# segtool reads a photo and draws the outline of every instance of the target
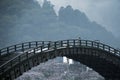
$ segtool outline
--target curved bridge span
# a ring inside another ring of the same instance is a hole
[[[90,67],[101,75],[107,80],[120,80],[120,51],[102,43],[88,40],[73,39],[69,40],[65,40],[50,42],[52,41],[40,41],[40,43],[38,46],[38,42],[35,42],[34,47],[31,47],[31,43],[29,44],[28,42],[26,45],[29,47],[25,48],[25,44],[22,44],[21,45],[19,50],[17,46],[16,48],[14,44],[13,51],[10,51],[11,48],[4,48],[6,49],[4,55],[1,51],[1,56],[0,56],[2,59],[2,56],[7,55],[11,55],[14,53],[20,53],[17,51],[22,51],[22,53],[18,54],[14,57],[3,63],[0,67],[0,80],[12,80],[18,77],[23,73],[27,71],[33,67],[38,65],[41,63],[53,58],[60,56],[65,56],[72,59],[80,62]]]
[[[24,53],[35,48],[43,45],[46,44],[50,43],[50,41],[33,41],[31,42],[20,43],[15,45],[14,45],[4,48],[0,49],[0,66],[8,61],[12,58],[16,56],[21,53]]]

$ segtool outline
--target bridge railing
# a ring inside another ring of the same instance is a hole
[[[104,44],[100,42],[93,41],[87,40],[82,40],[77,39],[73,39],[69,40],[57,41],[56,44],[60,44],[56,46],[57,48],[57,46],[60,47],[62,45],[64,47],[70,46],[68,47],[72,46],[70,47],[75,46],[88,47],[92,48],[96,48],[101,50],[106,51],[113,54],[117,56],[120,56],[120,51],[108,45]]]
[[[26,52],[22,54],[17,55],[17,56],[11,59],[2,65],[0,67],[0,74],[1,74],[14,66],[19,63],[22,62],[22,61],[27,59],[31,57],[37,53],[38,53],[42,52],[46,47],[48,50],[48,43],[51,41],[47,42],[42,42],[42,45],[41,45],[36,48],[29,50]]]
[[[88,40],[70,39],[72,40],[66,40],[58,41],[54,42],[44,43],[44,45],[39,46],[28,51],[23,54],[21,54],[15,57],[7,62],[1,66],[0,67],[0,73],[1,71],[0,75],[1,74],[11,68],[17,64],[18,64],[24,60],[26,60],[33,56],[34,55],[39,54],[37,53],[42,54],[43,51],[52,50],[59,49],[57,48],[62,48],[77,47],[81,47],[94,48],[109,52],[109,53],[113,54],[117,56],[120,56],[120,51],[113,48],[107,45],[103,44],[102,43]]]
[[[93,41],[87,40],[73,39],[69,40],[57,41],[56,42],[56,47],[61,47],[59,46],[65,47],[70,46],[68,47],[72,46],[70,47],[74,46],[78,46],[87,47],[95,48],[106,51],[113,54],[117,56],[120,56],[120,51],[112,47],[107,45],[100,42]]]
[[[49,43],[51,41],[34,41],[30,42],[27,42],[14,45],[4,48],[0,49],[0,56],[14,52],[19,51],[25,51],[27,49],[38,47],[42,45],[44,45],[44,43]]]

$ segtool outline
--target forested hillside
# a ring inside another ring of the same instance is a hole
[[[45,0],[43,4],[43,6],[41,6],[34,0],[1,0],[0,5],[0,32],[1,36],[0,41],[0,46],[1,48],[6,46],[22,42],[40,40],[54,40],[65,39],[76,38],[80,37],[84,39],[100,40],[100,41],[111,45],[117,47],[119,46],[118,42],[119,40],[114,37],[111,32],[108,31],[103,27],[95,22],[91,22],[84,13],[78,10],[74,10],[71,6],[63,7],[59,10],[59,15],[56,15],[55,11],[54,10],[54,5],[52,5],[49,1]]]

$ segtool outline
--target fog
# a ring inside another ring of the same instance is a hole
[[[47,0],[40,6],[37,1],[33,0],[25,0],[21,1],[17,0],[10,1],[6,0],[2,0],[0,4],[0,20],[0,32],[1,36],[0,41],[0,47],[4,47],[18,43],[29,41],[33,41],[48,40],[58,40],[76,38],[81,37],[82,39],[99,40],[104,43],[108,44],[117,48],[120,45],[119,42],[120,39],[115,37],[114,33],[109,30],[105,27],[98,23],[93,20],[90,19],[84,10],[77,9],[76,10],[74,6],[67,5],[63,7],[60,7],[60,8],[57,14],[56,13],[54,4],[47,1]],[[69,3],[68,2],[64,3],[64,1],[63,2],[64,4]],[[74,2],[69,1],[72,3]]]
[[[116,37],[120,37],[120,31],[119,33],[120,27],[119,28],[120,24],[120,9],[119,11],[120,7],[120,0],[48,0],[52,2],[51,3],[55,5],[54,10],[55,8],[56,13],[58,12],[61,6],[65,6],[64,7],[68,5],[71,5],[74,9],[78,9],[86,14],[88,18],[92,21],[95,21],[100,24],[104,26],[102,27],[105,27],[107,30],[112,32]],[[40,0],[39,0],[37,1],[42,1]]]

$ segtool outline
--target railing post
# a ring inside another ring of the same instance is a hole
[[[36,47],[38,47],[38,42],[36,40]]]
[[[81,46],[81,40],[79,40],[79,46]]]
[[[16,45],[15,44],[14,46],[15,52],[17,49]]]
[[[29,48],[31,48],[31,42],[29,42]]]
[[[75,48],[75,40],[73,40],[73,45]],[[78,43],[79,43],[79,42],[78,41]]]
[[[44,41],[42,41],[42,45],[44,49]]]
[[[50,48],[50,43],[48,43],[48,51]]]
[[[34,47],[33,52],[35,54],[36,49]]]
[[[105,50],[105,45],[103,43],[103,50]]]
[[[56,51],[56,42],[54,42],[54,48]]]
[[[93,40],[91,46],[93,47]]]
[[[67,50],[66,54],[69,54],[69,40],[67,40]]]
[[[9,53],[9,47],[7,47],[7,53]]]
[[[86,46],[89,45],[87,43],[87,39],[85,42]]]
[[[97,48],[99,48],[99,43],[97,43]]]
[[[60,42],[61,47],[63,47],[63,41]]]
[[[57,49],[56,51],[57,47],[57,42],[54,42],[54,54],[55,52],[54,57],[57,55]]]
[[[67,47],[69,47],[69,40],[67,40]]]
[[[0,58],[1,56],[1,49],[0,51]]]
[[[109,48],[109,53],[110,51],[110,46]]]
[[[22,51],[24,51],[24,43],[22,43]]]
[[[115,48],[114,50],[114,54],[116,54],[117,50]]]
[[[41,53],[43,51],[43,47],[41,45]]]
[[[26,58],[28,61],[28,54],[30,53],[26,52]]]

